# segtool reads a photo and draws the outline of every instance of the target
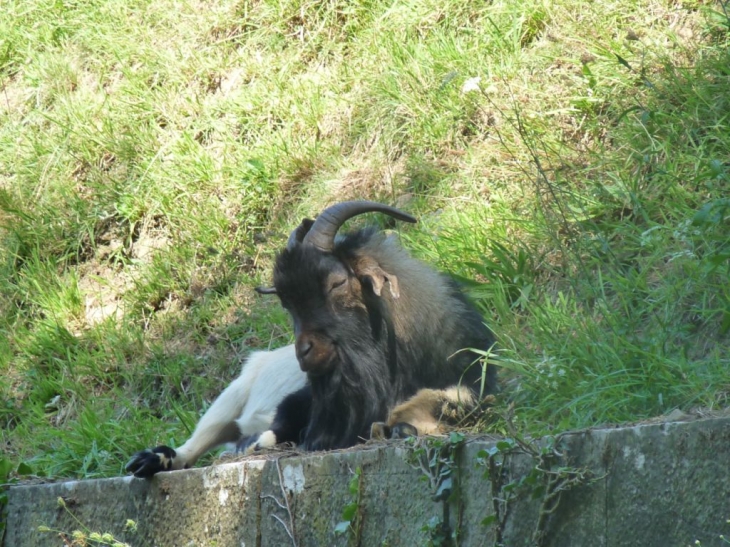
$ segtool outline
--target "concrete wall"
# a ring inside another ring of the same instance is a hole
[[[432,517],[442,516],[442,503],[432,501],[431,492],[421,473],[404,462],[404,445],[362,447],[354,451],[265,459],[259,458],[198,469],[165,473],[150,481],[128,477],[15,487],[10,490],[4,547],[32,547],[64,545],[56,534],[38,532],[39,525],[70,532],[80,527],[56,502],[62,496],[77,518],[92,531],[107,532],[135,547],[250,546],[319,546],[359,544],[355,538],[333,534],[345,505],[353,500],[347,486],[355,469],[362,468],[360,546],[425,546],[427,537],[422,529]],[[718,535],[730,532],[730,424],[728,417],[683,422],[663,423],[571,433],[562,445],[571,466],[589,469],[594,480],[564,493],[557,510],[547,519],[544,545],[565,547],[576,546],[689,546],[700,540],[703,547],[724,545]],[[494,509],[490,481],[483,477],[484,467],[476,464],[478,451],[495,443],[470,439],[460,456],[461,510],[451,505],[451,525],[460,529],[459,546],[494,545],[494,528],[479,524]],[[523,498],[510,505],[503,536],[504,546],[531,546],[540,501]],[[521,477],[534,465],[528,455],[514,455],[503,475],[507,480]],[[283,499],[282,489],[290,496],[291,515],[279,505]],[[136,533],[123,530],[126,519],[138,521]],[[284,527],[293,528],[294,542]]]

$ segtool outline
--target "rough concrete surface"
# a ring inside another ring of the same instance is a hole
[[[432,500],[431,491],[421,472],[405,462],[406,449],[402,443],[338,452],[252,459],[191,470],[163,473],[148,481],[129,477],[12,487],[10,491],[4,547],[36,547],[65,545],[56,533],[38,532],[39,525],[68,532],[81,528],[56,502],[62,496],[77,519],[91,531],[108,532],[135,547],[250,546],[327,546],[332,545],[401,546],[427,545],[427,533],[422,530],[432,518],[442,516],[443,504]],[[543,546],[592,546],[686,547],[700,540],[703,547],[725,545],[719,536],[730,533],[730,417],[681,422],[654,423],[621,428],[589,430],[566,435],[560,447],[566,458],[561,464],[590,471],[593,480],[563,493],[557,509],[545,519]],[[479,451],[494,445],[494,441],[470,439],[462,451],[458,471],[460,494],[450,507],[450,525],[459,530],[458,546],[494,546],[495,527],[480,524],[494,509],[490,480],[484,478],[484,466],[476,464]],[[532,546],[541,502],[525,494],[509,505],[503,532],[503,546]],[[362,469],[359,506],[361,524],[358,535],[334,534],[344,507],[354,499],[347,487],[357,467]],[[514,454],[502,474],[507,482],[521,478],[531,469],[533,460],[525,454]],[[126,518],[137,521],[137,532],[124,531]]]

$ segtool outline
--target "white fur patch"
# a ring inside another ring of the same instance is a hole
[[[255,444],[257,448],[269,448],[274,447],[277,443],[276,435],[272,430],[268,430],[261,434]]]

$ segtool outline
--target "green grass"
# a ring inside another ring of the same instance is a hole
[[[251,288],[269,280],[271,259],[299,218],[340,199],[367,198],[398,204],[420,217],[416,227],[398,227],[404,243],[417,255],[463,280],[499,339],[504,401],[513,403],[520,427],[535,433],[638,420],[680,409],[727,407],[730,358],[730,70],[728,5],[718,2],[556,2],[357,1],[231,0],[191,3],[166,1],[70,2],[10,0],[0,16],[0,375],[0,431],[6,460],[24,473],[73,478],[118,475],[131,452],[158,443],[180,444],[251,349],[281,346],[292,339],[286,316],[274,300],[255,296]]]

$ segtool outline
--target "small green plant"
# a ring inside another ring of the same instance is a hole
[[[25,462],[20,462],[17,466],[8,458],[4,456],[0,458],[0,536],[1,538],[6,526],[5,518],[6,514],[4,510],[8,502],[8,496],[6,490],[12,485],[29,478],[43,477],[46,474],[41,470],[35,471],[29,463]]]
[[[437,547],[453,545],[456,538],[452,532],[446,516],[433,516],[421,527],[420,531],[426,535],[425,547]]]
[[[730,198],[718,198],[704,204],[695,214],[692,219],[691,224],[705,239],[704,246],[700,251],[704,254],[703,259],[710,263],[710,271],[726,266],[726,271],[730,271],[730,240],[727,236],[730,225]]]
[[[558,508],[562,493],[591,481],[590,472],[564,464],[567,456],[558,450],[561,440],[560,436],[546,438],[540,443],[525,439],[517,433],[510,418],[506,416],[505,421],[512,436],[496,442],[493,446],[479,451],[477,455],[477,465],[485,468],[484,477],[491,483],[492,513],[480,522],[484,526],[494,526],[495,534],[495,547],[501,547],[503,543],[503,533],[510,505],[521,496],[527,496],[541,501],[531,540],[532,544],[538,547],[544,544],[549,518]],[[530,456],[532,464],[528,472],[516,478],[510,476],[510,460],[516,453]]]
[[[6,527],[6,523],[4,518],[5,512],[5,508],[8,502],[8,498],[6,490],[10,482],[10,474],[13,466],[11,461],[7,458],[3,457],[0,460],[0,536],[1,538]]]
[[[482,277],[487,282],[478,284],[469,283],[468,279],[461,278],[462,282],[485,289],[490,288],[494,291],[502,290],[511,308],[524,308],[528,303],[534,288],[535,259],[526,248],[517,243],[510,247],[498,241],[491,240],[488,246],[490,257],[485,257],[479,262],[466,262],[465,265],[472,269],[474,273]],[[484,297],[490,297],[489,293],[480,295]]]
[[[348,490],[351,500],[343,509],[341,516],[342,520],[337,524],[334,530],[336,535],[348,534],[348,544],[358,547],[362,544],[363,512],[362,501],[363,477],[361,467],[357,467],[352,476],[348,484]]]
[[[99,545],[111,547],[132,547],[128,543],[120,541],[110,533],[103,533],[92,531],[80,521],[76,515],[72,512],[64,498],[59,497],[57,501],[59,508],[61,508],[78,524],[80,528],[70,532],[54,529],[44,525],[37,527],[40,532],[57,534],[66,545],[72,545],[78,547],[90,547],[93,545]],[[135,521],[127,519],[124,526],[125,531],[132,533],[137,532],[137,525]]]
[[[442,514],[431,518],[421,529],[427,536],[426,546],[431,547],[448,547],[458,543],[459,528],[451,526],[451,506],[455,504],[460,515],[461,507],[459,496],[459,460],[460,450],[465,441],[465,436],[458,432],[452,432],[446,437],[422,437],[408,439],[409,449],[406,459],[407,463],[422,472],[422,480],[427,481],[431,490],[433,501],[442,503]],[[457,524],[461,519],[456,517]]]

